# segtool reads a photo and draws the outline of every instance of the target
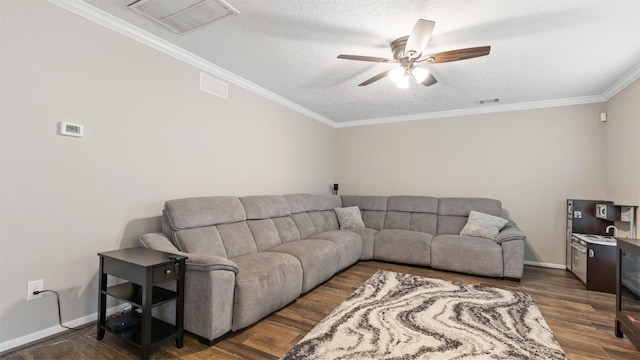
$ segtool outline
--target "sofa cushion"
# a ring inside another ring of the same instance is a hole
[[[477,198],[440,198],[438,202],[437,234],[459,235],[461,231],[466,224],[469,213],[473,210],[496,216],[500,216],[501,212],[501,202],[493,199]]]
[[[325,231],[338,230],[339,228],[338,220],[336,214],[333,210],[312,211],[308,213],[316,231],[321,232]]]
[[[337,207],[342,206],[342,202],[340,196],[336,195],[315,195],[317,202],[317,210],[321,211],[332,210]]]
[[[284,196],[247,196],[239,198],[245,210],[247,219],[264,219],[278,217],[289,216],[291,213],[291,209],[287,200]]]
[[[342,202],[342,207],[357,206],[362,210],[381,211],[387,211],[387,206],[388,198],[385,196],[370,196],[348,195],[341,196]]]
[[[287,199],[291,209],[291,213],[294,214],[312,211],[317,211],[319,208],[318,199],[315,195],[307,194],[288,194],[283,196]]]
[[[342,197],[342,207],[358,206],[361,211],[364,224],[368,228],[379,230],[383,229],[386,215],[387,213],[387,204],[388,198],[384,196],[368,196],[346,195]]]
[[[304,239],[320,231],[316,230],[311,218],[307,212],[300,213],[292,214],[291,218],[292,218],[296,225],[300,234],[301,239]]]
[[[208,226],[196,228],[175,231],[176,239],[176,245],[180,251],[205,255],[211,255],[228,258],[225,248],[219,233],[215,226]]]
[[[430,251],[432,235],[427,233],[418,232],[409,230],[389,229],[379,230],[375,235],[374,244],[374,259],[379,260],[419,265],[430,265]]]
[[[258,251],[263,251],[271,247],[281,244],[281,240],[275,224],[272,219],[262,219],[258,220],[247,220],[247,224],[252,234],[256,244]]]
[[[411,212],[428,213],[437,214],[438,210],[438,199],[433,197],[421,196],[390,196],[388,199],[387,210],[392,211]]]
[[[185,229],[206,226],[228,223],[237,222],[246,220],[246,214],[239,198],[228,196],[213,196],[211,197],[201,197],[170,200],[165,203],[165,209],[168,220],[173,230]]]
[[[485,276],[499,277],[503,277],[503,268],[502,247],[492,240],[487,238],[453,235],[438,235],[432,240],[431,247],[431,265],[433,268]]]
[[[275,225],[277,230],[280,237],[281,243],[284,243],[301,239],[301,235],[294,221],[289,215],[285,217],[275,218],[272,219]]]
[[[246,222],[242,222],[227,224],[222,224],[217,227],[219,233],[225,248],[228,258],[232,258],[250,253],[254,253],[258,251],[257,246],[250,230]]]
[[[473,236],[487,238],[495,240],[500,231],[508,222],[508,220],[495,216],[475,211],[471,211],[469,215],[467,223],[461,231],[460,235],[465,236]]]
[[[291,242],[276,246],[265,251],[269,252],[286,253],[297,258],[301,265],[303,273],[303,278],[300,292],[305,293],[332,277],[337,272],[339,255],[337,246],[333,243],[329,241],[316,239],[305,239]]]
[[[360,229],[364,229],[365,225],[362,219],[362,215],[358,206],[352,206],[348,207],[338,207],[334,209],[337,217],[339,225],[341,230]]]
[[[239,269],[236,279],[233,324],[232,330],[237,330],[250,325],[295,300],[301,293],[303,275],[301,265],[297,258],[289,254],[270,252],[263,252],[243,255],[232,259]]]
[[[337,271],[340,271],[357,262],[362,257],[362,239],[358,234],[349,230],[333,230],[335,231],[330,231],[318,233],[311,236],[312,239],[323,239],[334,243],[338,251],[338,267]]]
[[[352,229],[354,230],[348,230],[357,234],[361,237],[362,245],[362,251],[361,255],[360,260],[373,260],[373,250],[374,248],[375,234],[379,231],[374,229]]]

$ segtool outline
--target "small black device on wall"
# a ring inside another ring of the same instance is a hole
[[[334,195],[337,195],[338,194],[339,186],[337,183],[335,184],[333,184],[333,189]]]

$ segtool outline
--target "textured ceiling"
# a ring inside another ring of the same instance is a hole
[[[126,7],[134,0],[83,0],[89,4],[165,40],[287,100],[336,123],[481,108],[475,100],[500,98],[500,105],[531,103],[599,97],[619,80],[637,73],[640,62],[640,0],[451,0],[445,1],[373,0],[227,0],[239,13],[181,36]],[[338,53],[391,57],[389,43],[396,38],[409,34],[418,18],[436,21],[435,29],[424,53],[433,53],[461,48],[491,45],[491,55],[455,62],[429,65],[438,82],[429,88],[414,83],[407,89],[399,89],[387,78],[365,87],[356,86],[372,76],[393,67],[389,65],[337,59]]]

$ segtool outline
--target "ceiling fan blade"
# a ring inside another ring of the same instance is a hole
[[[337,58],[343,59],[360,61],[375,62],[388,63],[392,63],[397,62],[395,61],[397,60],[393,59],[384,58],[367,56],[353,55],[346,55],[342,54],[337,56]]]
[[[423,19],[419,19],[414,26],[407,40],[405,47],[405,52],[415,52],[415,54],[420,54],[426,46],[430,38],[435,26],[435,22]]]
[[[372,77],[357,86],[364,86],[368,85],[385,77],[388,76],[390,70],[386,70],[388,71],[385,71]]]
[[[475,47],[442,52],[428,55],[424,56],[417,60],[418,62],[423,61],[428,61],[432,63],[440,63],[449,62],[467,59],[489,55],[491,47],[489,46],[483,46],[481,47]]]
[[[423,81],[422,80],[421,84],[428,87],[429,86],[433,85],[438,82],[437,81],[435,77],[430,73],[427,78]]]

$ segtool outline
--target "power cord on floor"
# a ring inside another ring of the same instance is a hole
[[[61,311],[60,301],[60,297],[58,292],[53,290],[42,290],[40,291],[34,291],[33,294],[36,295],[43,293],[48,292],[54,293],[56,295],[58,312],[59,325],[64,328],[71,330],[82,330],[84,329],[66,326],[62,324]]]

